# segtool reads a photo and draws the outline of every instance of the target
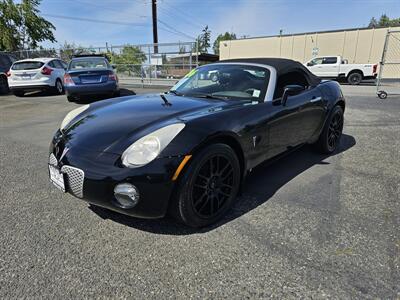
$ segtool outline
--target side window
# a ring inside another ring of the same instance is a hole
[[[54,60],[56,61],[53,61],[56,67],[56,68],[61,69],[63,69],[63,67],[60,61],[58,60]]]
[[[336,64],[337,62],[337,57],[325,57],[322,62],[322,64]]]
[[[316,58],[312,60],[311,63],[313,65],[318,65],[323,63],[323,58]]]
[[[69,65],[65,62],[61,60],[59,61],[64,69],[66,69],[68,66]]]
[[[49,66],[53,68],[57,68],[57,67],[54,62],[55,61],[50,61],[48,64]]]
[[[277,99],[282,97],[283,96],[284,88],[288,85],[300,85],[306,88],[310,85],[309,84],[305,76],[302,72],[298,71],[294,71],[296,72],[290,72],[279,76],[277,81],[276,88],[274,94],[274,99]]]

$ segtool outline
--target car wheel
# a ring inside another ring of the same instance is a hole
[[[21,97],[25,95],[25,92],[23,91],[13,91],[13,94],[18,97]]]
[[[74,102],[78,100],[78,98],[74,96],[67,96],[68,103],[69,102]]]
[[[64,88],[62,83],[60,79],[57,79],[55,85],[55,92],[60,95],[64,93]]]
[[[188,226],[197,228],[209,225],[219,220],[231,206],[236,197],[239,190],[241,175],[239,161],[234,151],[228,146],[224,144],[213,144],[203,149],[195,155],[182,176],[179,181],[173,209],[173,215]]]
[[[319,151],[325,154],[330,154],[334,152],[337,148],[339,144],[342,133],[344,120],[343,115],[343,109],[339,106],[335,106],[332,111],[328,118],[327,122],[326,122],[318,140],[316,143],[316,145]]]
[[[2,75],[4,76],[0,76],[0,94],[7,94],[9,91],[8,81],[6,76]]]
[[[359,85],[361,83],[362,79],[362,74],[361,74],[357,72],[353,73],[352,73],[348,76],[347,80],[349,84],[354,85]]]
[[[112,96],[115,97],[120,97],[121,95],[120,91],[118,90],[119,91],[115,91]]]

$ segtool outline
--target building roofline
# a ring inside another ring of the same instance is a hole
[[[347,31],[372,30],[370,29],[384,29],[397,28],[397,26],[393,27],[377,27],[373,28],[363,27],[352,28],[338,29],[332,30],[314,31],[297,33],[276,35],[260,36],[244,38],[239,38],[235,40],[231,40],[229,41],[245,40],[276,37],[288,37],[292,36],[309,35],[314,34],[331,33]]]

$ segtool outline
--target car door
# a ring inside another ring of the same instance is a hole
[[[339,73],[339,68],[338,59],[335,55],[335,57],[324,57],[322,61],[322,68],[320,68],[320,72],[322,73],[321,77],[333,78],[337,77]]]
[[[268,123],[268,131],[269,141],[268,158],[272,157],[298,145],[305,143],[320,129],[323,122],[326,109],[322,93],[318,87],[311,87],[306,85],[306,78],[299,73],[295,72],[292,74],[287,74],[287,78],[280,84],[278,78],[278,84],[288,85],[289,84],[304,85],[305,90],[297,95],[289,96],[285,106],[280,103],[281,95],[276,95],[278,96],[270,105],[271,114]]]
[[[318,57],[313,59],[307,63],[307,67],[311,72],[317,76],[321,76],[323,73],[323,68],[322,63],[323,59],[322,57]]]

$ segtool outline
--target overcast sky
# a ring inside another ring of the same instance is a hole
[[[220,33],[227,31],[233,32],[240,36],[246,35],[252,37],[278,34],[281,28],[285,34],[367,26],[371,17],[378,17],[384,12],[390,17],[400,17],[400,0],[394,0],[246,0],[158,0],[159,36],[159,42],[167,42],[190,41],[190,37],[196,37],[207,24],[211,30],[213,39]],[[104,46],[106,42],[113,45],[147,43],[152,43],[151,6],[151,0],[43,0],[40,9],[42,14],[56,26],[55,35],[60,45],[65,41],[78,43],[84,46]],[[60,16],[106,21],[111,23],[89,22],[60,18]],[[43,46],[50,46],[47,42]]]

